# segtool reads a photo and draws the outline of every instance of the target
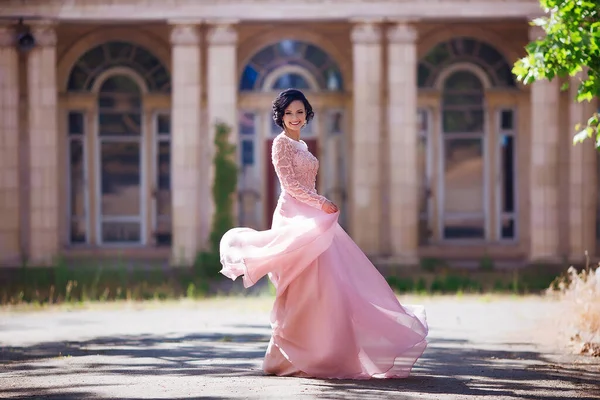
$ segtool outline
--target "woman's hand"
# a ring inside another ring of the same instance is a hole
[[[339,208],[332,202],[328,200],[324,203],[323,202],[322,209],[323,211],[329,214],[338,212],[339,210]]]

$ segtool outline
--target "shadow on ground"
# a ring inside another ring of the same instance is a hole
[[[5,347],[0,349],[0,367],[2,375],[13,377],[0,379],[0,383],[16,379],[11,386],[2,389],[4,395],[13,398],[23,398],[35,392],[36,398],[51,399],[84,399],[99,398],[92,389],[103,385],[78,385],[25,388],[15,384],[19,376],[55,378],[62,375],[87,374],[142,376],[206,376],[259,378],[264,376],[259,366],[269,339],[268,335],[249,335],[199,334],[173,337],[149,336],[100,337],[89,341],[43,343],[28,347]],[[579,399],[597,399],[600,395],[598,374],[582,366],[578,368],[555,365],[539,353],[530,351],[512,351],[507,344],[505,350],[484,350],[467,341],[432,339],[427,350],[418,363],[412,376],[406,379],[358,381],[303,379],[302,384],[318,388],[321,398],[350,399],[373,399],[388,396],[411,399],[420,394],[452,396],[467,396],[516,397],[524,399],[565,399],[560,393],[539,395],[540,391],[555,387],[581,388]],[[58,362],[64,357],[79,361],[66,368]],[[63,395],[55,395],[62,390],[69,391]],[[200,399],[210,399],[210,397],[193,397]],[[268,379],[290,379],[273,377]]]

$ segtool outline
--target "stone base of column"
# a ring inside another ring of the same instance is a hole
[[[564,264],[566,263],[564,257],[559,256],[555,255],[533,255],[535,256],[530,256],[528,260],[528,263],[533,264]]]

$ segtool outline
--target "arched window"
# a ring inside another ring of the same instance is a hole
[[[68,175],[68,194],[70,214],[70,231],[68,235],[70,244],[115,245],[171,245],[170,170],[170,113],[169,109],[150,111],[144,107],[144,97],[149,93],[165,95],[162,104],[167,104],[171,83],[169,72],[156,56],[142,47],[131,43],[112,41],[97,46],[84,53],[74,65],[68,78],[68,93],[87,92],[96,97],[95,108],[73,106],[68,111],[67,130],[70,159]]]
[[[514,88],[516,85],[511,66],[502,54],[489,44],[472,38],[464,37],[457,37],[437,45],[426,54],[420,61],[418,65],[418,86],[424,88],[433,87],[439,76],[448,66],[461,62],[465,62],[475,65],[484,70],[489,79],[494,87]]]
[[[325,91],[343,91],[343,84],[340,69],[334,60],[320,48],[315,45],[295,40],[286,39],[262,49],[252,57],[244,69],[240,82],[240,91],[247,91],[263,90],[265,81],[273,72],[285,66],[296,66],[309,72],[318,83],[318,89]],[[307,89],[311,87],[302,74],[290,73],[280,76],[270,88],[276,90],[291,87],[302,89]]]
[[[144,80],[150,92],[169,92],[171,87],[171,80],[169,72],[157,57],[143,47],[131,43],[111,41],[100,45],[87,51],[75,64],[70,73],[68,83],[68,91],[73,92],[90,91],[93,87],[97,78],[104,72],[115,67],[128,67],[140,75]]]

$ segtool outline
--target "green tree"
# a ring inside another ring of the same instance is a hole
[[[214,170],[214,179],[212,189],[212,195],[215,208],[213,216],[210,237],[210,248],[197,254],[194,264],[195,274],[200,277],[215,278],[221,268],[220,257],[220,241],[225,232],[234,227],[234,197],[236,192],[238,168],[235,160],[236,146],[230,143],[231,128],[226,124],[218,122],[215,126],[215,135],[214,139],[215,151],[213,162]]]
[[[215,211],[213,217],[210,239],[212,251],[218,253],[220,241],[225,232],[234,227],[234,197],[236,192],[238,168],[235,160],[236,146],[230,143],[229,137],[232,129],[227,125],[223,123],[217,123],[215,129],[216,129],[214,143],[216,150],[214,158],[214,168],[215,175],[212,189],[213,199],[215,206]]]
[[[581,79],[578,86],[576,99],[578,102],[589,101],[597,97],[600,92],[600,50],[599,46],[600,32],[600,0],[540,0],[541,7],[546,11],[545,16],[535,19],[531,24],[541,27],[546,34],[543,38],[533,41],[526,46],[527,55],[516,62],[513,71],[519,80],[526,84],[545,79],[549,80],[572,77],[580,73]],[[598,129],[598,113],[594,112],[589,118],[586,125],[576,127],[573,143],[578,143],[588,138],[595,139],[596,148],[600,148],[600,133]],[[568,78],[562,89],[568,88]]]

